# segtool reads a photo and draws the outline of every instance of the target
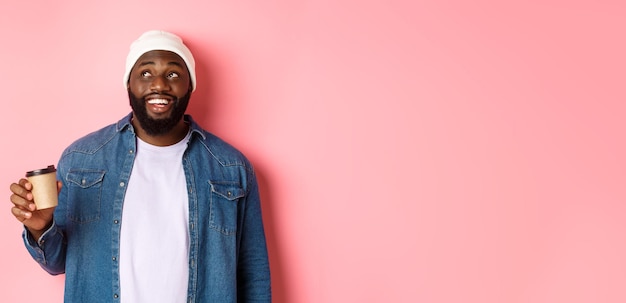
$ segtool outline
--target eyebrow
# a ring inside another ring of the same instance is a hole
[[[155,62],[153,61],[143,61],[137,66],[142,67],[148,65],[155,65]],[[171,61],[167,63],[167,65],[171,65],[178,66],[182,68],[183,68],[183,65],[180,63],[175,61]]]

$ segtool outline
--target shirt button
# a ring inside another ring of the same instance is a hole
[[[113,296],[116,300],[119,296],[118,294],[114,294]]]
[[[115,223],[113,224],[117,224],[120,222],[117,220],[112,221]]]
[[[131,149],[130,151],[129,149],[129,152],[131,155],[134,151]]]
[[[117,260],[116,257],[112,257],[112,260],[115,261]]]
[[[125,183],[124,182],[120,182],[120,187],[124,187]]]

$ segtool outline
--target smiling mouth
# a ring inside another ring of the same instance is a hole
[[[157,105],[168,105],[170,101],[166,99],[162,99],[158,98],[159,99],[151,99],[147,101],[147,103]]]

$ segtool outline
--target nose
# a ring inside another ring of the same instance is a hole
[[[156,92],[169,91],[170,89],[169,82],[168,84],[167,78],[166,80],[164,76],[155,76],[152,81],[150,87],[151,91]]]

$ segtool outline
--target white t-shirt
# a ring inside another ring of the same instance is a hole
[[[189,243],[188,218],[189,219],[188,196],[182,162],[182,157],[187,145],[190,133],[183,140],[174,145],[162,147],[148,144],[138,138],[136,155],[123,206],[120,246],[120,265],[121,303],[187,302],[187,295],[189,267],[188,263]]]

